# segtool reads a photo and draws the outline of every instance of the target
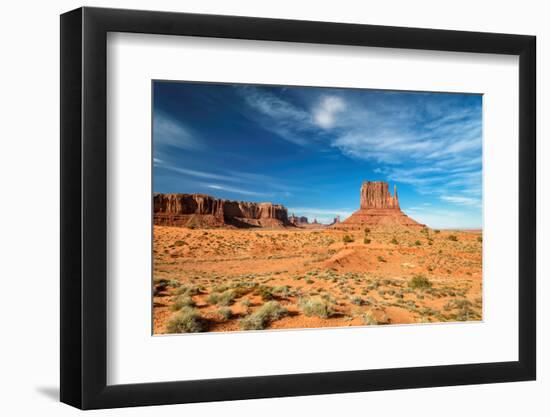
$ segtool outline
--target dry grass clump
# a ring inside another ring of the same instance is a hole
[[[368,311],[363,314],[363,321],[365,325],[377,325],[378,323],[373,314],[371,311]]]
[[[211,304],[223,306],[228,306],[233,304],[235,299],[239,296],[239,293],[233,289],[229,289],[222,292],[214,292],[210,294],[207,298],[208,303]]]
[[[217,313],[225,320],[228,320],[232,318],[233,314],[232,310],[230,308],[226,307],[221,307],[223,308],[218,309]]]
[[[322,318],[327,318],[334,314],[334,312],[329,302],[325,300],[318,298],[311,298],[307,299],[301,299],[299,302],[299,306],[303,313],[307,316],[316,316]]]
[[[179,282],[175,280],[171,280],[163,278],[154,278],[153,283],[153,288],[154,286],[153,292],[154,296],[158,296],[159,295],[169,287],[177,287],[179,284]]]
[[[276,301],[270,301],[266,303],[253,313],[246,317],[240,321],[241,328],[244,330],[263,330],[272,322],[278,320],[286,315],[289,312]]]
[[[184,285],[180,285],[175,292],[179,295],[184,295],[191,296],[196,295],[201,293],[201,288],[197,285],[188,285],[182,284]]]
[[[416,289],[420,289],[431,288],[432,284],[429,280],[429,279],[422,275],[415,275],[409,282],[408,284],[410,288]]]
[[[354,241],[353,237],[350,237],[352,236],[345,234],[347,235],[344,235],[342,240],[343,240],[344,243],[350,243]]]
[[[193,299],[189,296],[185,294],[184,294],[177,296],[174,302],[171,306],[172,311],[177,311],[183,308],[184,307],[193,307],[196,305]]]
[[[183,307],[169,319],[166,326],[166,330],[170,333],[190,333],[201,332],[206,330],[205,322],[197,311],[191,307]]]

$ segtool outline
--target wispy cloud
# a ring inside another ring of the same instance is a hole
[[[471,197],[459,196],[452,196],[444,195],[439,198],[444,201],[461,205],[479,205],[479,199]]]
[[[316,127],[311,114],[306,110],[264,89],[253,87],[238,87],[238,91],[253,112],[258,113],[262,116],[261,125],[265,129],[273,132],[283,139],[298,145],[305,146],[309,141],[303,133]]]
[[[154,116],[153,123],[153,134],[155,146],[165,147],[164,146],[174,147],[179,149],[192,150],[196,150],[201,149],[201,144],[194,136],[189,128],[185,126],[180,122],[162,112],[157,111]]]
[[[319,143],[319,138],[323,139],[322,143],[351,158],[377,163],[376,172],[383,174],[392,181],[410,184],[422,194],[435,194],[441,196],[452,196],[456,198],[441,198],[445,203],[460,205],[481,203],[481,151],[482,141],[481,102],[464,102],[462,97],[447,95],[444,99],[434,94],[418,95],[417,100],[402,100],[403,95],[387,93],[384,100],[366,99],[360,95],[347,94],[343,91],[329,95],[319,95],[310,106],[300,106],[262,89],[246,88],[243,93],[249,105],[259,111],[266,119],[259,122],[285,139],[303,146]]]
[[[258,192],[230,186],[217,184],[202,184],[206,187],[214,190],[240,194],[248,196],[271,196],[271,194],[267,193]]]

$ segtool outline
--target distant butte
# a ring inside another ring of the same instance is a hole
[[[267,202],[261,203],[225,200],[204,194],[184,194],[176,193],[168,194],[154,193],[154,224],[166,226],[182,226],[194,228],[224,227],[226,226],[240,228],[263,227],[277,228],[290,226],[294,227],[288,217],[287,209],[282,205]]]
[[[394,184],[394,195],[390,195],[388,183],[383,181],[364,181],[361,187],[360,194],[360,208],[349,217],[343,221],[331,226],[337,228],[350,229],[366,227],[399,228],[422,228],[426,226],[419,223],[411,218],[401,211],[397,192],[397,188]]]
[[[389,186],[387,182],[379,181],[367,181],[362,184],[360,192],[360,208],[349,217],[341,222],[338,215],[330,226],[319,223],[315,219],[311,224],[306,217],[298,217],[293,214],[289,216],[285,206],[268,202],[259,203],[251,202],[226,200],[203,194],[188,194],[174,193],[168,194],[154,193],[154,214],[153,219],[155,225],[200,228],[222,227],[237,228],[252,228],[256,227],[269,228],[317,228],[356,229],[365,227],[394,229],[399,228],[422,228],[426,226],[414,220],[401,211],[396,186],[393,195],[389,192]]]

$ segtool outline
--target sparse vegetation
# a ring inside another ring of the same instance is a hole
[[[309,298],[307,299],[303,299],[299,301],[299,306],[303,313],[307,316],[316,316],[322,318],[327,318],[331,316],[334,312],[331,307],[329,303],[325,300],[318,298]]]
[[[233,314],[231,309],[227,307],[223,307],[219,309],[218,308],[218,313],[223,319],[228,320],[232,318]]]
[[[415,275],[409,282],[408,284],[410,288],[416,289],[420,289],[431,288],[432,284],[429,280],[429,279],[422,275]]]
[[[344,235],[342,239],[344,243],[350,243],[354,241],[353,237],[350,237],[352,236],[345,234],[347,235]]]
[[[274,321],[284,319],[272,327],[285,328],[336,326],[379,325],[390,323],[405,323],[480,320],[482,316],[481,281],[481,251],[482,235],[476,231],[412,229],[401,231],[379,228],[291,229],[206,229],[202,222],[196,229],[155,226],[153,295],[154,333],[177,333],[205,331],[259,330],[269,328]],[[347,247],[340,243],[362,242]]]
[[[450,235],[446,238],[450,241],[454,241],[454,242],[458,241],[458,237],[455,235]]]
[[[176,293],[179,295],[184,295],[191,296],[196,295],[200,293],[200,287],[196,285],[181,285],[177,288]]]
[[[367,311],[367,312],[363,314],[363,323],[366,325],[377,325],[378,323],[373,314],[371,311]]]
[[[286,309],[281,306],[277,301],[270,301],[265,304],[256,311],[240,321],[241,328],[245,330],[260,330],[264,329],[272,322],[278,320],[283,317],[288,313]]]
[[[178,296],[177,297],[171,307],[172,310],[175,311],[179,310],[184,307],[195,307],[195,302],[190,296],[183,294]]]
[[[352,304],[354,304],[360,306],[363,304],[363,299],[361,297],[357,296],[352,296],[350,300]]]
[[[205,331],[206,327],[204,321],[198,312],[193,307],[184,307],[173,315],[167,322],[166,329],[169,333],[192,333]]]

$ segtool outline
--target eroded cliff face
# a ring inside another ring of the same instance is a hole
[[[392,196],[389,191],[389,186],[387,182],[379,181],[374,182],[366,181],[368,182],[363,182],[360,193],[360,209],[377,209],[381,208],[394,209],[399,209],[399,204],[397,192],[397,188],[394,184],[394,195]]]
[[[239,227],[274,227],[290,225],[287,210],[284,206],[270,203],[260,203],[226,200],[203,194],[159,194],[154,194],[154,223],[159,225],[178,226],[217,227],[228,225]]]

